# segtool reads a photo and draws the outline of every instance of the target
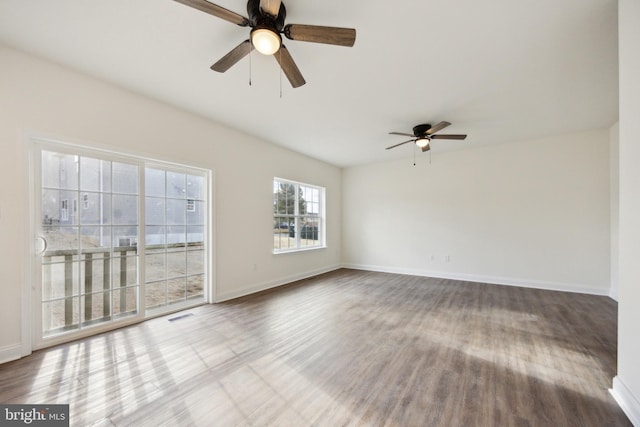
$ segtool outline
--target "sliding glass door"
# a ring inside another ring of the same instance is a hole
[[[166,312],[203,303],[207,293],[208,174],[202,170],[153,162],[143,159],[49,143],[36,143],[33,150],[35,191],[34,198],[34,228],[36,240],[35,277],[37,283],[35,320],[37,326],[36,347],[87,334]]]

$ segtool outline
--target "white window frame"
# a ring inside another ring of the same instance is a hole
[[[272,190],[274,195],[280,184],[287,184],[295,186],[295,211],[293,215],[285,215],[272,211],[274,224],[280,218],[287,216],[293,219],[295,234],[294,246],[282,248],[273,248],[273,254],[279,254],[306,251],[326,248],[326,189],[320,186],[276,177],[274,177]],[[317,244],[311,245],[302,245],[301,241],[310,239],[305,239],[301,238],[302,223],[301,219],[310,216],[309,214],[300,214],[298,201],[301,187],[305,187],[319,191],[319,197],[317,209],[318,235]]]

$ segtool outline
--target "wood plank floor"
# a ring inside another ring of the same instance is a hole
[[[617,304],[613,300],[603,297],[351,270],[345,269],[237,300],[188,310],[193,315],[169,322],[169,316],[42,351],[0,367],[0,403],[70,403],[71,425],[120,426],[308,426],[372,425],[381,426],[631,426],[608,392],[616,370]]]

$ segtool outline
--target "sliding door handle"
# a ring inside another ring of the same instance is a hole
[[[36,242],[36,254],[37,255],[41,255],[45,253],[48,247],[48,243],[45,237],[40,235],[36,236],[36,241],[41,241],[42,243],[41,248],[40,250]]]

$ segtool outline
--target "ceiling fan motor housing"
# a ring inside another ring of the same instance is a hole
[[[280,4],[279,12],[277,17],[273,17],[267,13],[262,13],[260,6],[260,0],[248,0],[247,5],[247,12],[252,28],[264,28],[272,30],[278,33],[280,33],[283,29],[286,16],[286,10],[283,3]]]
[[[414,127],[413,128],[413,132],[414,136],[418,138],[427,135],[427,133],[432,126],[429,124],[421,124]]]

